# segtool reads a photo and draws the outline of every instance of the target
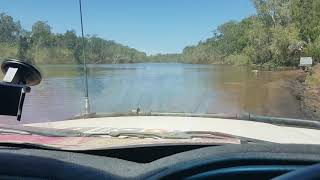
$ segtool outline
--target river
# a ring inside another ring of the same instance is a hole
[[[89,98],[92,112],[128,112],[139,107],[143,112],[177,112],[200,113],[225,113],[232,114],[248,112],[260,115],[296,118],[304,118],[299,103],[291,93],[289,81],[294,78],[294,73],[263,71],[254,74],[250,68],[218,65],[165,64],[116,64],[114,65],[88,65]],[[71,65],[49,65],[40,67],[43,74],[43,80],[41,84],[32,88],[31,93],[27,94],[23,111],[21,123],[56,121],[67,119],[84,112],[84,101],[83,70],[81,66]],[[0,116],[0,122],[13,124],[18,123],[14,117],[8,117]]]

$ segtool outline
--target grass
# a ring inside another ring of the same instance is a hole
[[[305,81],[307,85],[314,87],[320,87],[320,64],[319,64],[315,66],[314,66],[312,70],[311,74],[307,75],[306,79]]]
[[[13,45],[5,43],[0,43],[0,59],[2,60],[8,58],[15,58],[17,54],[18,48],[16,46],[12,44]]]

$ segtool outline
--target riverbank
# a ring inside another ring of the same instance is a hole
[[[295,98],[300,101],[301,108],[302,110],[308,117],[309,118],[313,120],[319,120],[320,122],[320,64],[318,64],[314,66],[310,72],[304,72],[301,70],[297,70],[299,74],[299,75],[294,81],[292,86],[293,90],[293,94],[297,97]]]

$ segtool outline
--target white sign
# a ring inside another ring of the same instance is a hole
[[[301,57],[300,60],[300,66],[311,66],[312,64],[312,58],[310,57]]]

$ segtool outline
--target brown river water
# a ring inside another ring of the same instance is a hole
[[[299,101],[292,95],[289,82],[296,77],[294,71],[261,71],[254,73],[251,68],[216,65],[167,64],[166,64],[119,64],[115,65],[89,65],[89,98],[92,112],[128,112],[139,107],[143,112],[175,112],[198,113],[225,113],[229,114],[250,113],[267,116],[298,118],[305,118],[300,108]],[[21,122],[17,122],[14,117],[0,116],[0,123],[12,124],[38,122],[59,121],[71,118],[84,112],[84,88],[82,67],[75,65],[48,65],[39,67],[43,75],[43,80],[41,84],[32,88],[31,93],[27,94],[23,111]]]

